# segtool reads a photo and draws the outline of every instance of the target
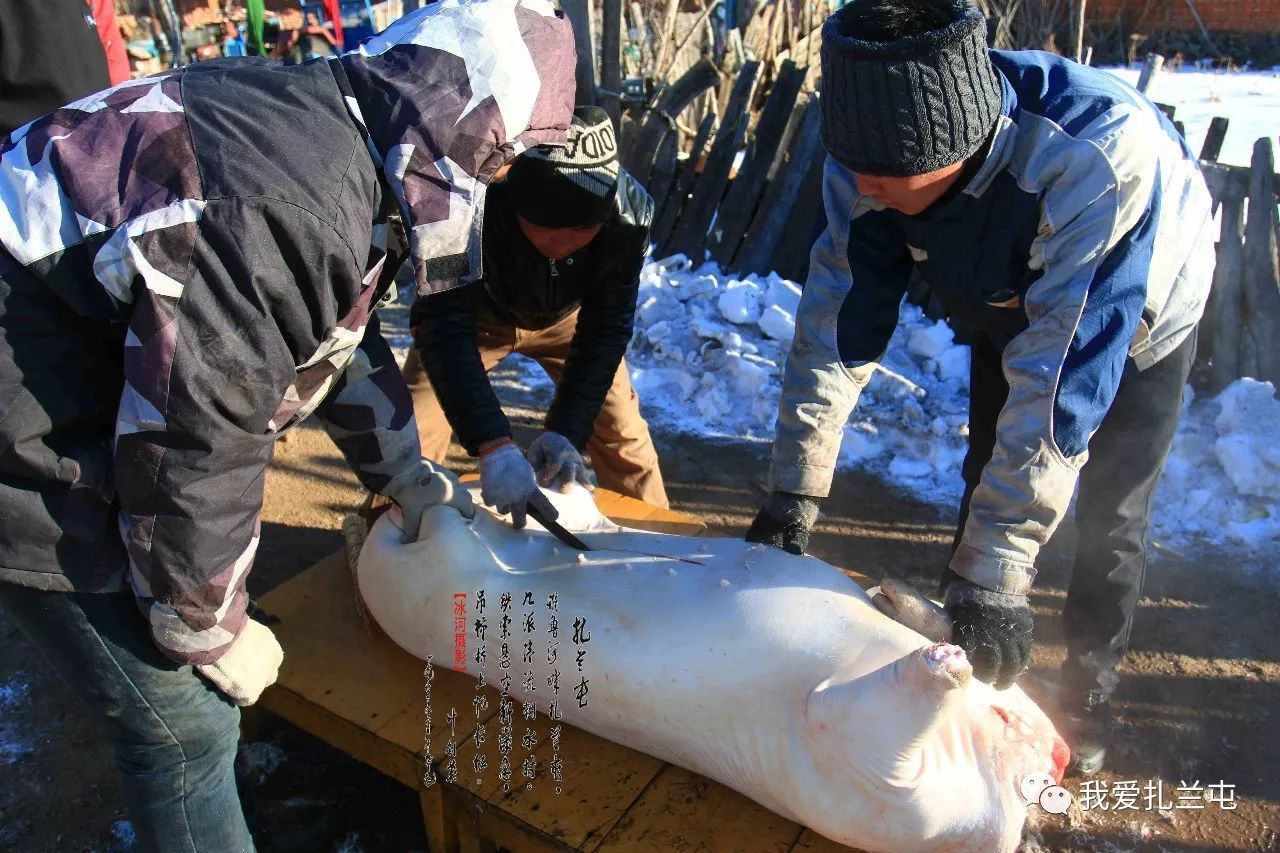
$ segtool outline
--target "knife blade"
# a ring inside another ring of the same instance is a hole
[[[560,541],[569,546],[581,551],[588,551],[593,550],[581,540],[556,521],[548,516],[533,503],[529,502],[526,507],[527,513]]]
[[[527,513],[560,541],[580,551],[596,551],[556,521],[548,517],[531,502],[526,507]],[[629,549],[606,548],[602,550],[677,561],[693,565],[705,565],[702,561],[691,558]]]

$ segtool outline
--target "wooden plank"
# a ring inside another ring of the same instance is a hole
[[[738,75],[722,115],[724,116],[707,161],[687,208],[682,214],[665,254],[682,252],[698,264],[703,258],[703,250],[714,214],[725,191],[731,167],[750,117],[748,108],[761,65],[759,61],[753,60],[745,64]]]
[[[707,113],[702,120],[687,158],[663,207],[659,212],[651,232],[652,239],[659,248],[660,256],[667,244],[683,210],[688,202],[688,196],[696,180],[698,172],[698,163],[702,156],[714,125],[715,118],[711,113]]]
[[[592,30],[593,24],[591,0],[562,0],[562,6],[572,26],[576,53],[576,66],[575,70],[576,90],[575,103],[581,105],[594,105],[596,101],[596,80],[594,40]]]
[[[556,793],[557,784],[549,772],[551,749],[549,739],[539,746],[540,774],[529,787],[514,790],[497,804],[503,811],[576,849],[591,850],[609,833],[664,768],[661,760],[570,726],[563,726],[559,752],[564,764],[560,792]]]
[[[442,785],[434,785],[428,788],[419,788],[419,797],[424,826],[431,853],[459,853],[460,849],[456,819],[448,812],[453,811]]]
[[[376,733],[331,713],[293,691],[276,684],[267,690],[260,701],[264,708],[348,755],[407,785],[420,787],[422,776],[422,760],[420,754],[409,751],[385,740]],[[421,740],[421,729],[419,729],[419,744]]]
[[[269,593],[259,601],[259,609],[273,617],[272,629],[286,652],[276,685],[327,712],[373,733],[420,696],[423,663],[404,652],[379,631],[367,629],[356,614],[355,596],[344,552],[337,552]]]
[[[1163,64],[1165,58],[1161,55],[1152,53],[1147,55],[1137,85],[1138,91],[1145,94],[1155,76],[1159,71]]]
[[[778,71],[771,93],[760,115],[748,153],[741,168],[731,184],[718,211],[715,230],[708,242],[712,257],[727,270],[736,254],[755,211],[803,82],[805,72],[788,59]]]
[[[1229,120],[1224,117],[1214,117],[1211,121],[1199,157],[1203,161],[1216,162],[1221,152],[1229,125]]]
[[[795,110],[802,112],[794,140],[785,146],[787,160],[771,181],[761,204],[733,263],[733,268],[746,272],[767,273],[785,226],[815,159],[822,159],[820,132],[820,115],[816,100],[796,104]]]
[[[620,130],[621,107],[620,96],[622,83],[621,60],[622,0],[601,0],[602,7],[600,47],[601,53],[601,78],[597,93],[598,103],[609,113],[616,131]]]
[[[825,160],[825,151],[820,148],[818,153],[810,159],[807,171],[803,176],[793,204],[782,228],[772,256],[767,264],[768,268],[791,280],[803,282],[807,274],[810,251],[814,238],[815,225],[822,210],[822,191]]]
[[[680,133],[672,131],[665,135],[652,164],[652,170],[647,184],[649,192],[654,201],[655,210],[662,210],[674,185],[679,165],[678,154]]]
[[[801,835],[802,827],[776,814],[741,794],[711,780],[674,765],[667,765],[595,850],[600,851],[662,850],[677,851],[723,851],[727,853],[749,850],[755,853],[788,853]]]
[[[1208,306],[1211,353],[1210,380],[1211,393],[1215,393],[1240,376],[1240,344],[1243,337],[1244,323],[1242,286],[1244,195],[1240,194],[1223,197],[1221,207],[1221,235],[1217,247],[1217,260]]]
[[[1277,263],[1277,230],[1280,226],[1277,220],[1274,144],[1269,136],[1256,140],[1251,163],[1249,202],[1244,247],[1244,315],[1248,323],[1248,338],[1252,343],[1258,372],[1245,374],[1280,385],[1280,305],[1280,270]],[[1241,370],[1250,370],[1249,359],[1242,358]]]
[[[654,107],[647,111],[644,120],[631,145],[622,154],[623,167],[640,181],[648,185],[654,156],[665,137],[675,132],[675,118],[698,97],[716,84],[719,78],[714,65],[704,57],[693,65],[675,82],[666,88],[659,94]]]

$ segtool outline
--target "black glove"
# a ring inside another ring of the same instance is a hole
[[[820,503],[813,497],[783,492],[773,492],[765,506],[759,512],[744,537],[747,541],[769,544],[796,555],[805,554],[811,529],[816,520]]]
[[[981,681],[994,684],[997,690],[1008,688],[1029,665],[1033,643],[1034,622],[1027,595],[999,592],[980,587],[948,569],[945,577],[945,608],[953,622],[953,642],[965,651],[973,667],[973,674]]]

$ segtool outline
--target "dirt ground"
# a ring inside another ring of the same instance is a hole
[[[1121,741],[1108,770],[1096,778],[1108,784],[1136,781],[1139,791],[1160,780],[1171,810],[1149,810],[1141,796],[1136,809],[1080,810],[1081,780],[1066,781],[1078,804],[1065,816],[1034,814],[1025,846],[1029,850],[1280,850],[1280,638],[1280,601],[1275,564],[1251,568],[1235,554],[1220,554],[1193,560],[1157,548],[1117,698]],[[130,838],[110,756],[81,707],[21,634],[0,616],[0,851],[127,851]],[[261,851],[425,851],[416,794],[278,720],[269,719],[242,757],[242,785]],[[341,546],[339,521],[363,496],[325,434],[305,424],[280,444],[268,480],[262,546],[248,586],[257,597]],[[878,576],[889,573],[929,586],[945,562],[953,515],[894,493],[869,474],[841,474],[819,522],[811,551],[834,564]],[[719,535],[741,535],[763,496],[768,447],[656,435],[673,507],[700,517]],[[1038,640],[1032,670],[1022,683],[1031,691],[1051,682],[1064,656],[1058,612],[1064,596],[1071,532],[1065,528],[1043,560],[1034,600]],[[1231,784],[1234,809],[1193,800],[1179,785]],[[527,442],[535,420],[524,408],[513,418]],[[462,469],[469,463],[456,449],[449,462]]]

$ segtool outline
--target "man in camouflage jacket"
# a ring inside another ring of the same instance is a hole
[[[407,251],[422,295],[477,278],[484,190],[496,170],[529,145],[562,143],[572,110],[574,57],[569,23],[544,0],[486,0],[425,6],[342,58],[288,68],[261,60],[203,63],[122,85],[68,105],[0,140],[0,601],[104,722],[116,752],[135,829],[145,849],[246,849],[251,846],[230,780],[238,711],[274,679],[281,652],[267,629],[246,617],[245,581],[259,538],[264,475],[277,434],[314,413],[366,487],[394,498],[404,511],[409,538],[426,506],[447,502],[470,514],[470,501],[444,471],[421,459],[409,396],[373,313]]]

